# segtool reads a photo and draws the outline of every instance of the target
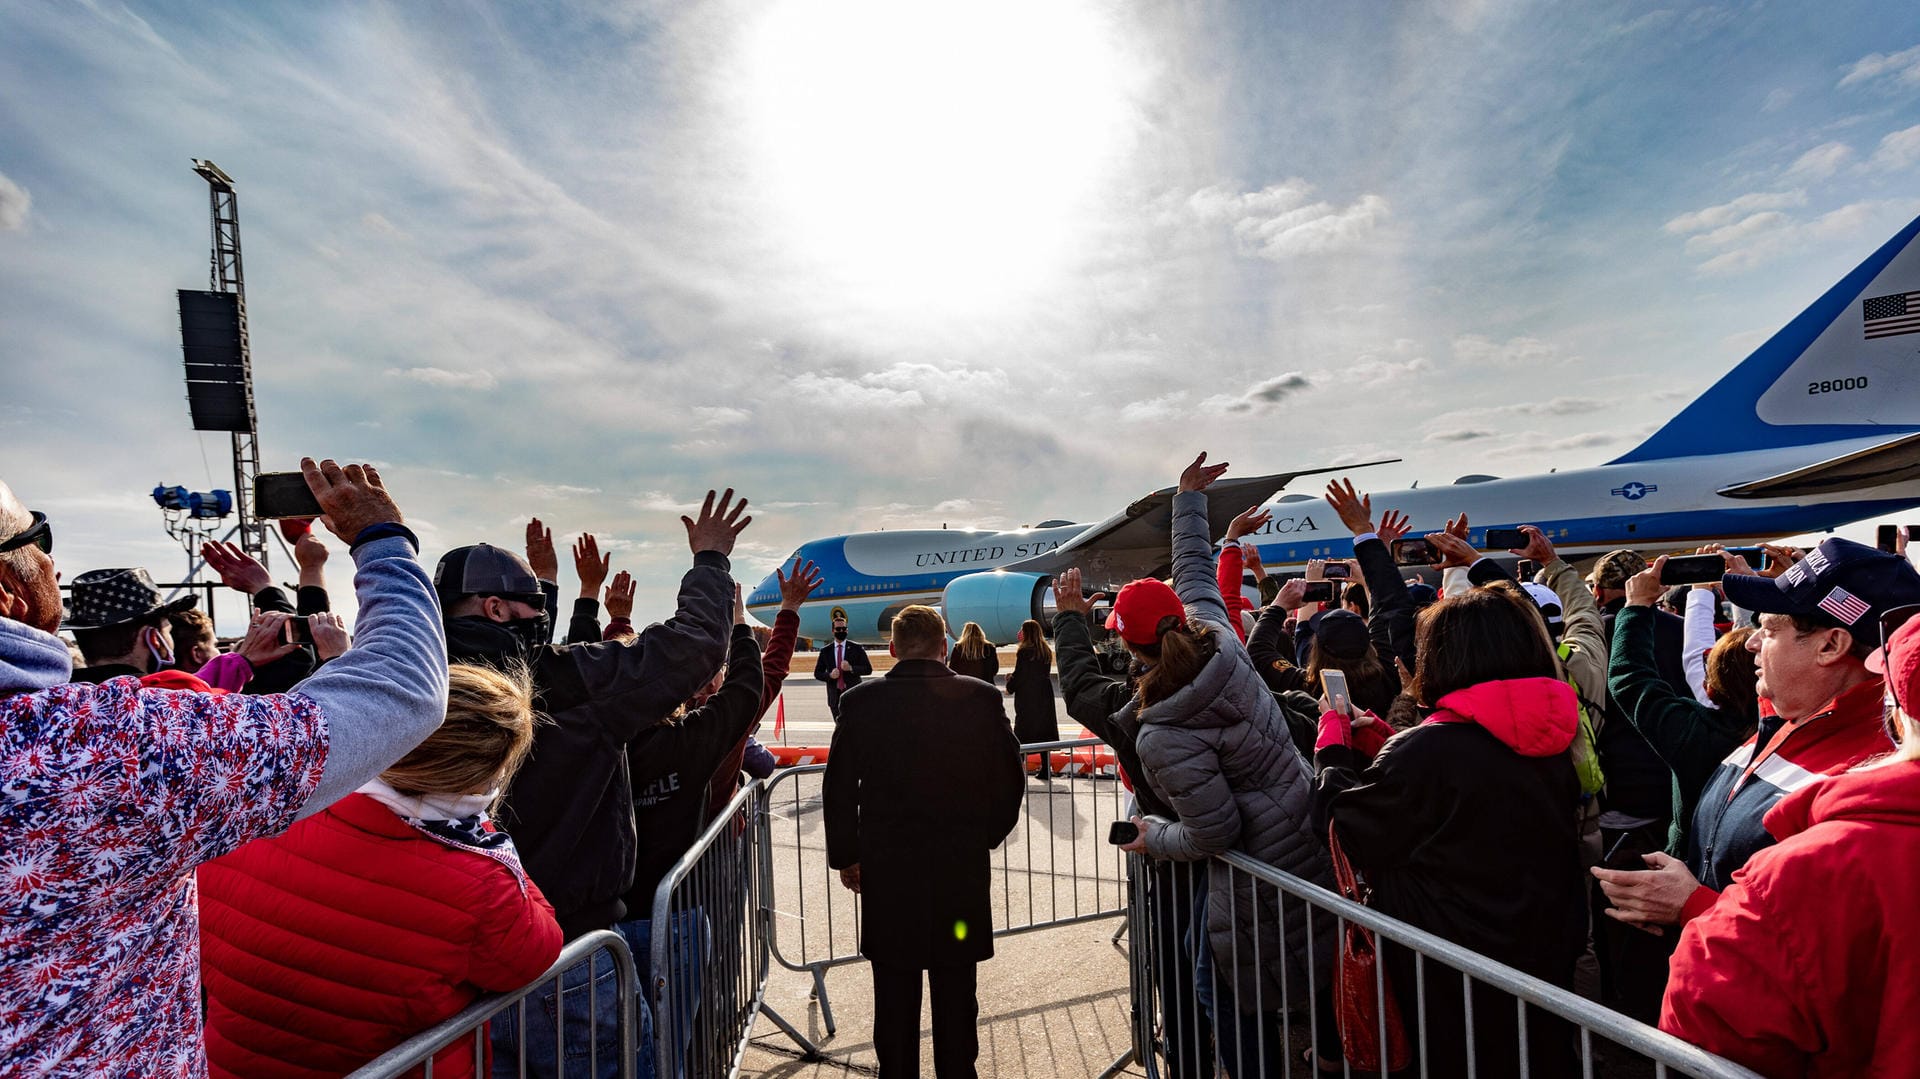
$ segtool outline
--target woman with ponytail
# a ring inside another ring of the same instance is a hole
[[[1106,626],[1122,637],[1140,670],[1136,694],[1115,718],[1116,725],[1137,730],[1134,739],[1149,788],[1180,815],[1177,822],[1157,824],[1135,817],[1141,834],[1125,848],[1159,859],[1198,862],[1232,850],[1326,887],[1333,882],[1324,846],[1311,830],[1313,774],[1291,740],[1284,717],[1235,633],[1214,572],[1206,490],[1228,466],[1206,464],[1204,452],[1184,471],[1172,507],[1174,587],[1153,579],[1136,580],[1120,590]],[[1324,985],[1331,972],[1333,918],[1317,919],[1310,939],[1305,918],[1288,917],[1283,940],[1277,892],[1212,861],[1204,901],[1205,945],[1197,955],[1196,992],[1211,1014],[1219,1058],[1236,1079],[1283,1073],[1281,1014],[1284,984],[1289,1004],[1305,999],[1308,985]],[[1337,1040],[1320,1038],[1321,1057],[1338,1060]]]

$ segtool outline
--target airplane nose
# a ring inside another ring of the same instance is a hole
[[[780,602],[779,580],[776,574],[770,573],[746,596],[746,606],[752,608],[776,605]]]

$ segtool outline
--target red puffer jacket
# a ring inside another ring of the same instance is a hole
[[[354,794],[276,837],[255,841],[198,869],[203,979],[207,993],[206,1046],[212,1076],[314,1078],[350,1073],[401,1041],[462,1009],[484,992],[518,988],[546,970],[559,953],[563,937],[548,903],[529,879],[523,889],[510,869],[490,857],[429,838],[372,797]],[[435,1058],[434,1076],[472,1077],[472,1044],[463,1042]]]
[[[1674,954],[1660,1024],[1667,1031],[1769,1076],[1911,1076],[1920,1053],[1920,926],[1911,915],[1920,887],[1920,763],[1906,762],[1835,776],[1786,795],[1765,816],[1765,826],[1780,842],[1753,855],[1715,905],[1686,925]]]

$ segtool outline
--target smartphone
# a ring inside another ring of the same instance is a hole
[[[1528,559],[1522,559],[1516,565],[1515,574],[1518,579],[1523,582],[1531,581],[1540,568],[1535,561]]]
[[[1306,582],[1302,601],[1309,603],[1331,603],[1334,599],[1334,582],[1324,580],[1312,582]]]
[[[1756,569],[1764,568],[1765,553],[1764,549],[1756,546],[1726,548],[1726,553],[1743,559],[1752,567]]]
[[[1531,541],[1526,532],[1518,528],[1490,528],[1486,530],[1484,548],[1494,550],[1518,549],[1525,548]]]
[[[1347,680],[1344,672],[1334,669],[1323,669],[1320,674],[1324,694],[1333,711],[1349,716],[1353,714]]]
[[[1667,585],[1684,585],[1719,582],[1725,573],[1725,561],[1719,554],[1698,555],[1669,557],[1665,563],[1660,576],[1660,583]]]
[[[1138,826],[1130,821],[1116,821],[1111,823],[1108,838],[1110,844],[1118,846],[1133,842],[1138,838],[1139,832]]]
[[[1644,871],[1648,868],[1642,856],[1652,851],[1647,844],[1639,840],[1641,833],[1637,830],[1630,830],[1621,833],[1606,851],[1600,863],[1604,868],[1623,871]]]
[[[287,619],[283,626],[283,641],[289,644],[306,645],[312,643],[309,618],[305,616],[298,616]]]
[[[262,519],[318,517],[324,512],[309,488],[303,474],[299,472],[260,473],[255,477],[254,498],[254,515]]]
[[[1435,563],[1437,559],[1431,545],[1423,538],[1396,540],[1393,546],[1393,555],[1395,564],[1401,566],[1429,566]]]
[[[1877,530],[1876,546],[1879,550],[1890,553],[1896,551],[1899,534],[1899,526],[1893,525],[1880,525]]]
[[[1327,580],[1345,580],[1350,579],[1350,567],[1344,563],[1330,562],[1323,566],[1323,577]]]
[[[1910,525],[1904,526],[1907,540],[1910,544],[1920,540],[1920,525]]]

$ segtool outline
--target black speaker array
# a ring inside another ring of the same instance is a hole
[[[189,405],[194,430],[244,432],[253,428],[249,389],[249,372],[241,350],[240,324],[237,295],[228,292],[179,290],[178,296]]]

